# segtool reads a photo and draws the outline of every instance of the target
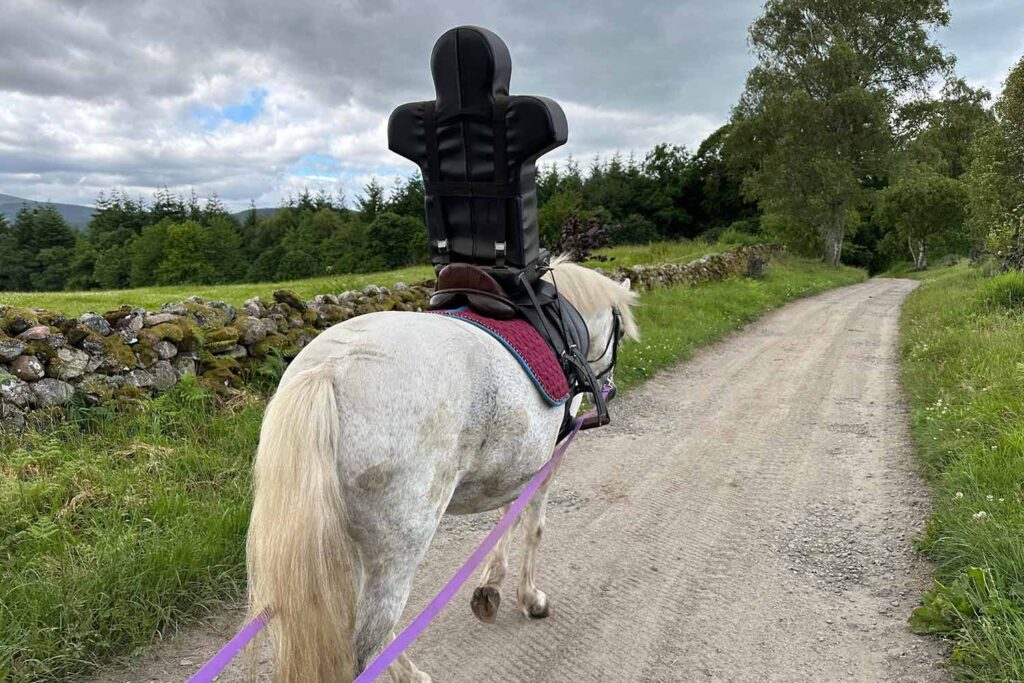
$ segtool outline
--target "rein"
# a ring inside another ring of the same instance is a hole
[[[522,492],[510,505],[508,511],[453,576],[411,623],[354,679],[353,683],[369,683],[385,672],[390,665],[417,639],[431,622],[445,607],[472,576],[476,569],[512,525],[535,494],[557,467],[566,451],[585,423],[598,416],[595,409],[575,419],[572,429],[556,448],[548,462],[531,478]],[[255,637],[274,616],[268,609],[249,622],[189,679],[186,683],[212,683],[228,665]],[[601,392],[606,398],[612,389],[607,383]]]

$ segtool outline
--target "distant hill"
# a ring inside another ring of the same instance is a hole
[[[55,208],[62,216],[68,224],[77,229],[83,229],[88,223],[94,211],[92,207],[51,202],[39,202],[10,195],[0,194],[0,213],[12,222],[19,210],[26,205],[29,209],[39,206],[49,205]]]
[[[256,212],[257,218],[262,218],[271,216],[277,212],[279,208],[272,208],[268,207],[266,208],[256,208]],[[245,209],[240,211],[235,212],[232,214],[239,222],[243,222],[248,216],[250,209]]]
[[[0,193],[0,214],[12,222],[15,218],[18,211],[25,206],[31,209],[37,206],[50,205],[56,209],[70,226],[77,229],[85,229],[95,209],[87,206],[50,202],[40,202]],[[263,218],[273,215],[279,209],[275,208],[256,208],[257,218]],[[249,209],[245,209],[231,214],[241,222],[246,219]]]

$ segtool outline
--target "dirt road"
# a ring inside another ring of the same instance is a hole
[[[497,623],[482,625],[469,613],[469,586],[411,649],[414,662],[438,681],[945,681],[941,643],[910,634],[905,622],[927,580],[927,569],[911,553],[911,537],[920,531],[927,514],[926,492],[917,478],[898,379],[897,324],[900,304],[914,282],[880,279],[794,303],[648,383],[614,404],[614,425],[583,436],[571,450],[552,491],[537,583],[552,601],[550,618],[531,622],[515,610],[515,571],[510,573]],[[98,681],[181,681],[230,635],[238,615],[226,615],[208,628],[180,635],[128,670],[105,673]],[[494,515],[446,519],[419,574],[406,619],[425,604],[492,525]],[[237,666],[221,680],[243,680]]]

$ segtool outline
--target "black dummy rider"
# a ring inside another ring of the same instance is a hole
[[[543,336],[558,355],[573,394],[592,393],[599,417],[587,427],[609,422],[601,385],[586,362],[589,335],[579,313],[541,276],[547,269],[549,254],[539,246],[535,159],[568,141],[567,122],[561,107],[551,99],[535,96],[509,96],[511,60],[507,46],[496,34],[479,27],[465,26],[449,30],[438,39],[431,54],[431,67],[437,99],[400,105],[391,115],[388,127],[389,149],[421,166],[425,192],[425,207],[431,257],[438,275],[438,290],[431,302],[431,308],[447,308],[464,300],[483,314],[498,317],[525,316]],[[567,432],[570,421],[566,419],[561,437]]]

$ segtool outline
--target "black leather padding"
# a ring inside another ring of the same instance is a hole
[[[569,133],[564,112],[554,100],[533,96],[508,96],[512,62],[506,44],[492,32],[472,25],[451,29],[437,40],[430,58],[436,99],[399,105],[390,116],[388,127],[389,149],[419,165],[424,179],[427,223],[433,262],[438,267],[450,262],[467,262],[486,267],[525,268],[535,264],[540,255],[535,178],[535,159],[566,142]],[[503,254],[495,248],[502,243],[505,247]]]

